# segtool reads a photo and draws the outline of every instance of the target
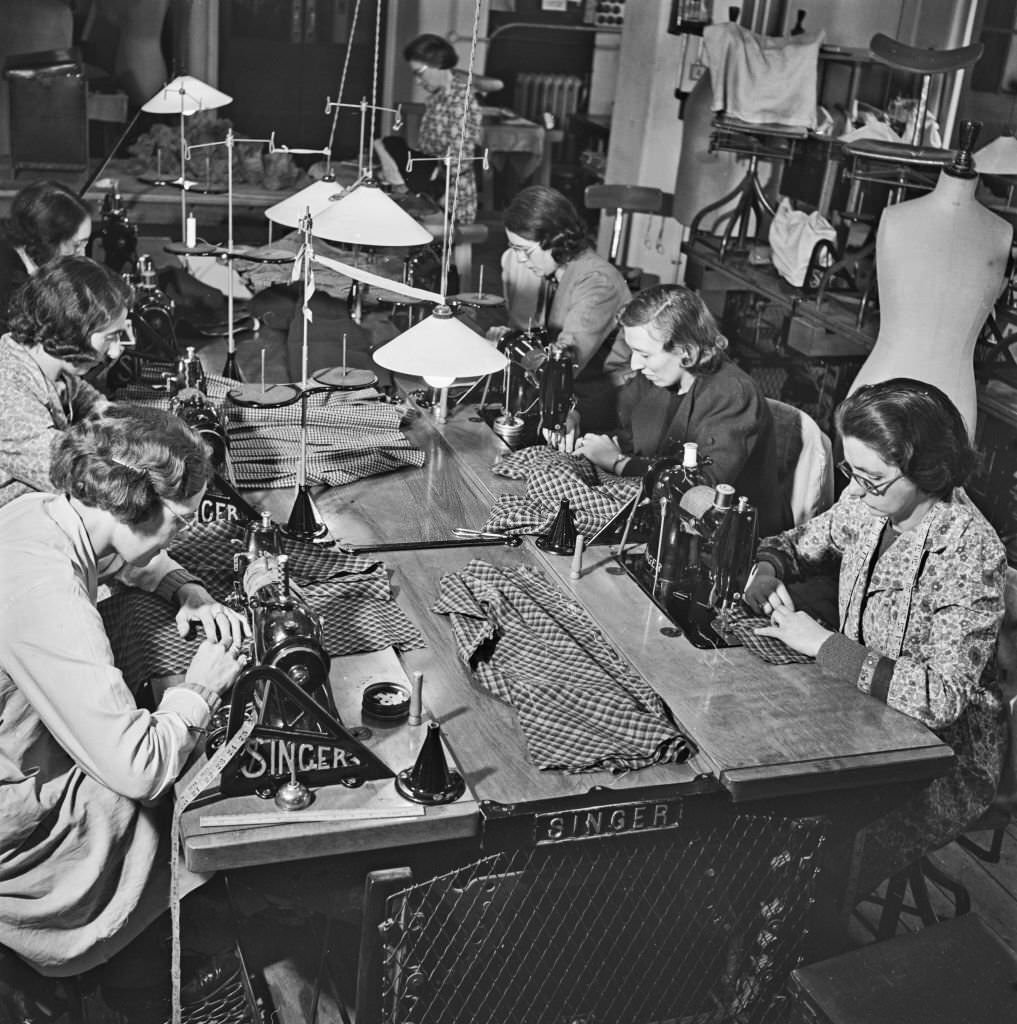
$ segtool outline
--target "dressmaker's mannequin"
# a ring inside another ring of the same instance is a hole
[[[883,213],[877,236],[876,265],[878,273],[881,323],[876,343],[851,388],[896,377],[908,377],[932,383],[944,391],[958,407],[973,437],[977,414],[972,354],[980,330],[1003,287],[1012,234],[1011,225],[975,200],[978,177],[970,167],[970,156],[963,147],[953,165],[944,169],[934,190],[925,196],[889,207]]]

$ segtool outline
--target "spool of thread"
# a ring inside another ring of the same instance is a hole
[[[408,724],[412,726],[419,726],[421,723],[422,711],[422,691],[423,673],[418,671],[413,673],[409,707]]]
[[[185,243],[188,248],[192,248],[196,246],[197,241],[196,216],[192,213],[187,215],[186,220],[186,226]]]
[[[585,540],[583,534],[577,534],[575,541],[575,545],[573,557],[570,570],[570,579],[577,580],[581,578],[582,572],[582,562]]]

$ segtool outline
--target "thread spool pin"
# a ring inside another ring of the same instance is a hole
[[[570,569],[570,579],[577,580],[581,578],[582,574],[582,564],[585,542],[584,534],[577,534],[575,540],[575,548]]]
[[[422,718],[422,692],[423,672],[415,671],[412,676],[412,680],[409,709],[408,724],[412,726],[420,726]]]

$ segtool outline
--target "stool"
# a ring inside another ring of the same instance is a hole
[[[661,214],[663,194],[659,188],[627,185],[593,184],[586,188],[584,194],[584,205],[588,209],[613,210],[614,222],[608,257],[609,261],[622,272],[631,290],[638,290],[641,284],[642,268],[629,268],[624,265],[624,253],[627,252],[632,213]]]
[[[790,1024],[996,1024],[1017,1020],[1017,955],[973,913],[922,931],[871,945],[791,972],[789,986],[792,1002]]]
[[[710,149],[732,152],[748,157],[748,165],[742,181],[728,193],[705,207],[696,214],[690,226],[690,242],[695,240],[704,217],[727,206],[732,200],[736,201],[734,207],[717,220],[717,225],[726,222],[721,238],[719,257],[724,259],[733,237],[737,237],[737,249],[745,251],[750,221],[754,218],[754,231],[757,236],[761,230],[764,214],[772,219],[775,210],[764,191],[758,175],[759,160],[783,164],[793,159],[796,142],[807,138],[807,129],[775,124],[757,125],[721,115],[715,118],[711,131]]]

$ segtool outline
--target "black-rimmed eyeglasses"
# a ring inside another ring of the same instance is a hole
[[[904,478],[905,474],[901,473],[889,480],[877,483],[858,475],[844,459],[837,463],[837,470],[850,480],[856,483],[869,495],[879,497],[884,496],[892,485]]]

